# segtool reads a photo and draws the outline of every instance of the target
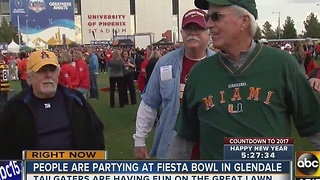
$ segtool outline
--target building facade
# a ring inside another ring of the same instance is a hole
[[[113,40],[114,36],[129,35],[144,33],[154,33],[154,41],[160,40],[165,32],[171,32],[172,41],[181,41],[180,29],[183,14],[188,10],[194,7],[193,0],[186,1],[184,0],[163,0],[159,1],[155,0],[74,0],[73,3],[74,13],[74,29],[70,28],[59,28],[59,34],[74,33],[74,36],[69,34],[70,38],[69,39],[81,44],[88,44],[93,40]],[[71,0],[0,0],[0,11],[1,19],[6,18],[9,22],[12,15],[12,8],[10,11],[10,4],[19,5],[22,3],[28,4],[28,9],[32,9],[30,3],[37,2],[41,2],[48,5],[66,2]],[[27,24],[27,31],[20,27],[20,31],[23,36],[23,41],[34,41],[34,39],[38,38],[32,26],[35,23],[33,19],[22,19],[20,22],[20,26],[26,22]],[[50,35],[46,38],[41,38],[47,41],[51,34],[57,31],[55,28],[54,31],[45,32]],[[61,6],[57,6],[52,8],[54,9],[64,8]],[[39,6],[33,5],[34,9],[39,10]],[[15,23],[16,17],[11,21]],[[62,11],[57,11],[57,13],[62,13]],[[56,35],[52,37],[58,37]]]

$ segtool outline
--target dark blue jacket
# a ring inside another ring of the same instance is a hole
[[[30,102],[32,95],[32,88],[30,87],[10,99],[4,107],[3,111],[0,115],[0,159],[22,159],[22,150],[36,150],[36,134],[35,119],[30,107]],[[70,118],[74,141],[75,146],[75,150],[104,150],[105,148],[104,133],[103,135],[104,126],[88,102],[84,98],[80,92],[66,88],[60,85],[57,86],[62,90],[64,95],[68,113]]]

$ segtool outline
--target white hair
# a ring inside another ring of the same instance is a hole
[[[257,30],[258,26],[254,16],[247,10],[241,7],[236,5],[233,5],[229,7],[236,13],[236,15],[242,16],[247,15],[248,15],[250,20],[249,29],[250,27],[250,36],[253,37],[254,37],[255,34]]]
[[[27,72],[27,76],[26,80],[28,85],[31,86],[32,85],[31,80],[32,74],[35,73],[31,70],[28,70]]]

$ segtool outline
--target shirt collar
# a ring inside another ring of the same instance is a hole
[[[252,53],[256,46],[256,42],[252,39],[251,44],[249,48],[247,50],[243,51],[240,52],[239,61],[238,60],[236,64],[235,61],[231,58],[232,57],[222,51],[220,51],[222,59],[225,60],[229,61],[232,64],[236,65],[238,64],[242,65],[247,59],[251,53]]]

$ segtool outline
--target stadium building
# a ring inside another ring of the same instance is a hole
[[[112,40],[116,36],[126,36],[144,33],[152,33],[155,42],[159,40],[165,35],[173,41],[181,41],[181,36],[179,32],[181,28],[181,18],[186,11],[194,7],[193,0],[186,1],[184,0],[0,0],[0,11],[1,19],[4,18],[16,25],[22,36],[23,41],[37,43],[42,42],[51,45],[60,45],[64,40],[68,43],[74,41],[81,44],[89,44],[94,40]]]

